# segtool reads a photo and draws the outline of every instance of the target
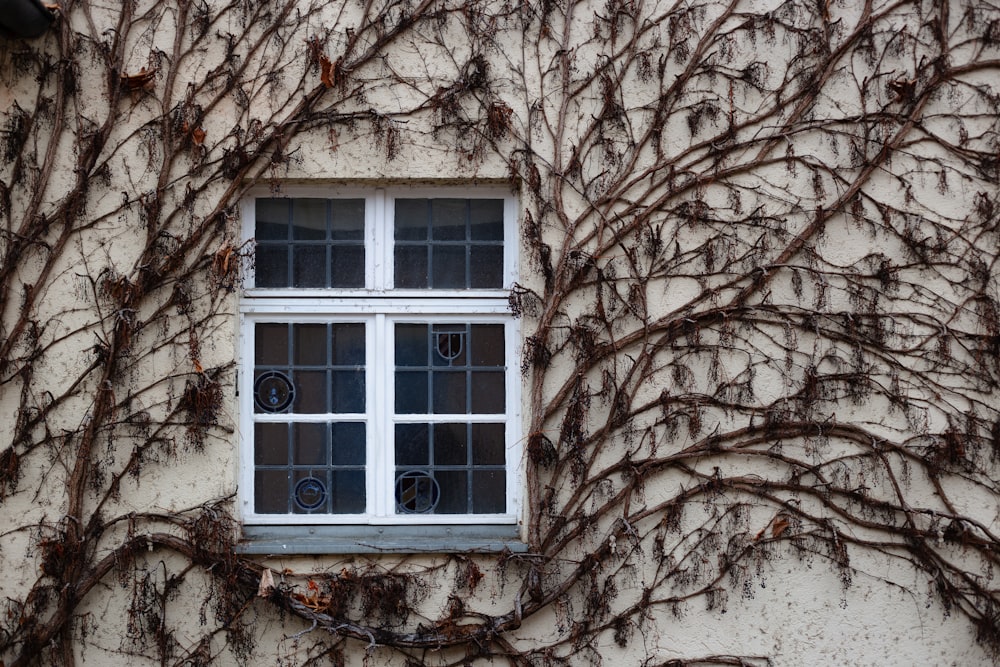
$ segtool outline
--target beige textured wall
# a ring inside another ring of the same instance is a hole
[[[284,115],[301,76],[315,86],[318,72],[308,66],[308,37],[329,30],[326,53],[337,54],[362,8],[349,2],[327,3],[291,30],[287,52],[247,55],[246,105],[226,94],[204,109],[205,157],[187,156],[161,171],[162,146],[142,134],[162,101],[209,77],[224,56],[222,35],[244,29],[235,17],[216,24],[180,68],[169,95],[160,76],[149,93],[126,94],[107,115],[103,72],[93,59],[79,58],[79,99],[66,116],[113,118],[105,152],[106,178],[94,180],[84,207],[91,226],[73,237],[46,278],[30,262],[18,267],[17,282],[45,284],[33,317],[47,324],[41,338],[48,351],[34,369],[52,396],[74,391],[37,431],[77,433],[86,428],[93,394],[75,389],[95,389],[86,371],[95,341],[107,336],[110,326],[93,281],[106,270],[133,271],[146,238],[135,201],[168,181],[161,195],[166,207],[179,206],[173,229],[197,225],[223,196],[235,200],[252,179],[280,191],[284,184],[359,185],[506,183],[518,141],[499,139],[481,155],[467,156],[473,138],[435,129],[438,113],[411,108],[457,74],[470,46],[463,39],[457,11],[434,34],[408,34],[356,74],[366,96],[339,102],[331,112],[396,114],[397,153],[387,160],[384,142],[363,117],[353,125],[316,122],[285,146],[288,162],[254,171],[244,184],[220,179],[207,186],[191,206],[182,206],[185,179],[198,180],[197,165],[223,158],[233,126]],[[991,665],[970,621],[941,607],[929,576],[896,558],[852,551],[850,583],[822,557],[778,544],[747,560],[743,580],[729,576],[711,609],[702,598],[662,606],[640,616],[628,646],[618,647],[607,632],[597,642],[606,664],[654,665],[716,654],[770,659],[774,665]],[[98,439],[96,458],[113,470],[151,433],[124,417],[144,414],[169,423],[162,449],[150,451],[139,475],[126,475],[99,514],[120,517],[94,549],[98,559],[130,531],[129,513],[173,513],[237,493],[240,437],[234,366],[239,357],[239,291],[220,290],[207,282],[185,284],[192,297],[190,314],[173,314],[139,335],[113,387],[118,397],[137,392],[120,411],[124,421]],[[163,595],[166,620],[179,646],[190,646],[218,617],[207,597],[218,583],[207,573],[189,572],[183,586],[167,593],[167,573],[183,569],[183,559],[150,547],[138,570],[114,570],[83,601],[73,635],[77,664],[145,665],[143,630],[129,610],[137,583],[152,599]],[[541,40],[535,25],[525,37],[516,30],[503,30],[488,57],[494,79],[492,93],[512,108],[514,133],[530,142],[539,163],[565,165],[565,154],[593,138],[575,134],[600,112],[602,102],[594,92],[567,100],[564,87],[538,70],[559,56],[558,44]],[[20,598],[38,575],[40,552],[35,543],[62,514],[74,439],[54,436],[36,453],[0,510],[0,598]],[[359,565],[415,573],[423,584],[406,628],[444,616],[457,564],[435,556],[305,556],[258,559],[299,588],[306,579]],[[942,195],[934,191],[933,173],[924,171],[929,155],[949,166],[953,156],[915,142],[864,185],[871,198],[905,209],[912,199],[941,217],[964,217],[979,192],[997,183],[973,174]],[[748,210],[757,201],[796,227],[809,211],[836,201],[847,185],[824,171],[825,196],[805,169],[790,173],[781,147],[770,148],[772,163],[731,178],[745,189]],[[304,665],[320,632],[259,602],[238,620],[254,638],[253,658],[223,647],[222,633],[211,640],[209,652],[217,664]],[[897,411],[882,397],[823,406],[814,419],[861,425],[886,438],[903,440],[943,430],[961,397],[938,398],[916,387],[921,404],[909,412]],[[219,371],[224,401],[218,423],[199,448],[184,440],[182,417],[170,415],[196,363]],[[898,240],[863,236],[846,211],[833,216],[810,252],[845,266],[877,251],[902,264],[910,258]],[[579,588],[509,632],[508,642],[522,650],[562,642],[585,611]],[[725,275],[699,276],[694,266],[686,275],[653,279],[645,289],[653,319],[685,306],[707,286],[718,286],[720,300],[732,291]],[[473,557],[486,576],[465,606],[481,613],[504,613],[519,593],[521,570],[505,574],[494,555]],[[593,37],[603,2],[574,5],[572,77],[577,80],[604,57],[609,41]],[[630,606],[660,573],[661,557],[649,548],[609,558],[623,573],[612,609]],[[695,140],[678,111],[663,129],[666,158],[646,149],[633,155],[636,175],[681,153],[692,173],[707,168],[707,151],[686,153]],[[814,118],[850,118],[867,102],[847,64],[828,80],[814,110]],[[125,61],[130,72],[149,65],[150,52],[171,53],[174,11],[129,33]],[[19,42],[0,42],[0,111],[34,107],[32,81],[13,72]],[[993,530],[1000,507],[991,487],[951,480],[953,507]],[[770,63],[770,84],[779,82],[796,43],[755,43],[730,42],[732,68],[757,60]],[[758,401],[768,404],[795,392],[799,384],[776,363],[762,363],[752,381]],[[119,16],[118,6],[84,3],[60,19],[81,32],[104,34]],[[648,121],[655,96],[647,80],[627,76],[618,98],[636,126]],[[693,253],[716,233],[715,228],[680,227],[671,207],[663,206],[663,241]],[[41,195],[54,206],[73,185],[74,143],[68,140],[53,147],[59,168]],[[837,165],[845,160],[826,134],[803,132],[787,143],[799,154]],[[707,454],[699,469],[724,475],[773,476],[775,471],[759,458],[717,460]],[[590,540],[575,542],[550,567],[565,572],[616,527],[616,515],[597,519]],[[591,207],[599,188],[582,193],[569,186],[559,192],[564,212],[582,214],[579,237],[598,223]],[[648,482],[641,500],[651,505],[699,482],[673,470]],[[348,665],[404,665],[399,653],[353,641],[346,646]],[[817,285],[809,282],[798,297],[789,275],[771,284],[771,303],[815,302]],[[814,444],[805,439],[785,446],[824,461],[855,451],[853,443]],[[0,389],[0,415],[15,415],[22,404],[22,382],[5,371]],[[906,497],[915,506],[939,507],[938,497],[925,476],[909,478]],[[603,214],[625,209],[632,196],[669,198],[668,184],[632,185]],[[577,373],[565,353],[539,386],[548,397]],[[746,507],[740,529],[768,531],[776,510],[764,504]],[[194,262],[206,263],[222,242],[240,243],[239,216],[228,216],[221,232]],[[665,369],[635,391],[638,404],[676,385]],[[522,284],[542,292],[545,283],[527,247],[522,247]],[[580,168],[586,182],[607,168],[607,156],[590,144]],[[739,376],[747,369],[739,339],[721,361],[722,375]],[[936,96],[922,110],[929,123],[948,128],[949,100]],[[718,389],[703,359],[693,361],[692,393]],[[849,292],[833,286],[821,311],[838,314],[853,309]],[[655,430],[666,446],[685,447],[698,439],[682,431],[671,441],[650,414],[635,419]],[[688,506],[683,525],[698,526],[715,502],[701,497]],[[944,269],[920,278],[929,293],[954,293]],[[855,3],[828,3],[845,31],[860,17]],[[622,457],[623,435],[613,434],[597,460],[611,466]],[[996,129],[986,109],[969,113],[972,136]],[[768,97],[751,89],[740,99],[746,117],[769,104]],[[745,416],[707,412],[705,418],[725,430],[745,425]],[[698,192],[709,205],[725,208],[729,191],[709,184]],[[33,191],[25,175],[13,189],[13,210],[25,206]],[[565,228],[550,222],[542,237],[557,250],[566,238]],[[776,344],[754,337],[756,359],[785,354]],[[589,311],[591,303],[569,300],[563,313],[566,323]],[[587,427],[600,428],[611,408],[596,402]],[[935,301],[918,295],[912,302],[916,313],[938,314]],[[199,355],[177,344],[193,326],[198,331]],[[628,132],[611,130],[607,142],[628,154]],[[522,182],[520,223],[537,203]],[[0,420],[0,445],[13,440],[14,416]],[[780,10],[778,3],[746,3],[746,15]],[[275,82],[254,69],[274,58],[280,66]],[[955,61],[986,58],[967,45],[952,52]],[[858,481],[892,498],[886,477]],[[157,302],[146,302],[134,314],[141,321],[158,315]],[[979,86],[994,86],[996,70],[968,75]],[[824,343],[803,333],[796,343],[806,354]],[[724,5],[709,1],[698,25],[707,25]],[[764,121],[741,128],[740,140],[769,130]],[[427,651],[426,665],[457,658],[457,653]],[[528,376],[525,381],[525,433],[532,429]],[[644,44],[667,39],[665,25],[642,36]],[[725,99],[705,81],[691,95]],[[8,330],[19,311],[11,302],[0,313]],[[645,14],[667,10],[661,3],[634,3]],[[158,12],[159,3],[139,1],[137,14]],[[593,653],[582,652],[568,664],[593,664]],[[998,276],[995,264],[986,268],[994,298]],[[531,312],[521,324],[526,335],[539,323]],[[884,70],[915,66],[902,56]],[[8,185],[14,176],[8,164],[0,173]],[[571,129],[553,138],[556,121]],[[592,369],[589,379],[599,385],[601,369]],[[985,391],[976,397],[987,403],[997,398]],[[953,16],[955,35],[967,29]],[[734,31],[744,16],[726,22]]]

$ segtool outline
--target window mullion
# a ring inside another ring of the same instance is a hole
[[[371,234],[371,260],[372,264],[369,275],[372,276],[373,283],[370,287],[376,290],[385,290],[389,288],[391,277],[390,269],[392,258],[392,236],[387,214],[388,206],[385,190],[377,189],[372,199],[372,210],[370,214]]]
[[[372,330],[370,334],[371,345],[367,359],[371,391],[370,389],[368,407],[370,434],[368,441],[368,450],[367,487],[369,495],[368,503],[369,513],[374,516],[384,516],[386,512],[384,471],[386,466],[384,443],[387,437],[387,424],[385,412],[385,400],[381,400],[389,390],[386,381],[383,355],[377,353],[385,347],[385,314],[376,314],[370,322]]]

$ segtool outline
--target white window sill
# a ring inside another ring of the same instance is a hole
[[[272,526],[264,525],[244,526],[242,539],[237,549],[240,553],[267,555],[375,553],[497,553],[505,551],[519,553],[527,551],[527,545],[521,541],[518,525],[432,525],[388,526],[348,525],[330,526],[288,525]]]

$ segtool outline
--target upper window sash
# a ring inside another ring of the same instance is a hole
[[[251,269],[245,279],[247,296],[328,297],[332,291],[357,297],[378,296],[390,291],[397,295],[498,296],[513,285],[517,274],[516,202],[506,189],[493,187],[399,188],[368,190],[291,186],[278,193],[258,190],[242,202],[243,238],[256,240],[256,270]]]

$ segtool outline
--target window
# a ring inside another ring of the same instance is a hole
[[[239,384],[242,434],[240,499],[250,550],[319,551],[431,548],[509,548],[517,533],[519,489],[519,383],[514,362],[517,334],[506,299],[516,274],[515,201],[500,189],[463,189],[340,191],[302,188],[281,197],[265,193],[244,202],[244,233],[256,240],[254,269],[241,303],[242,358]]]

